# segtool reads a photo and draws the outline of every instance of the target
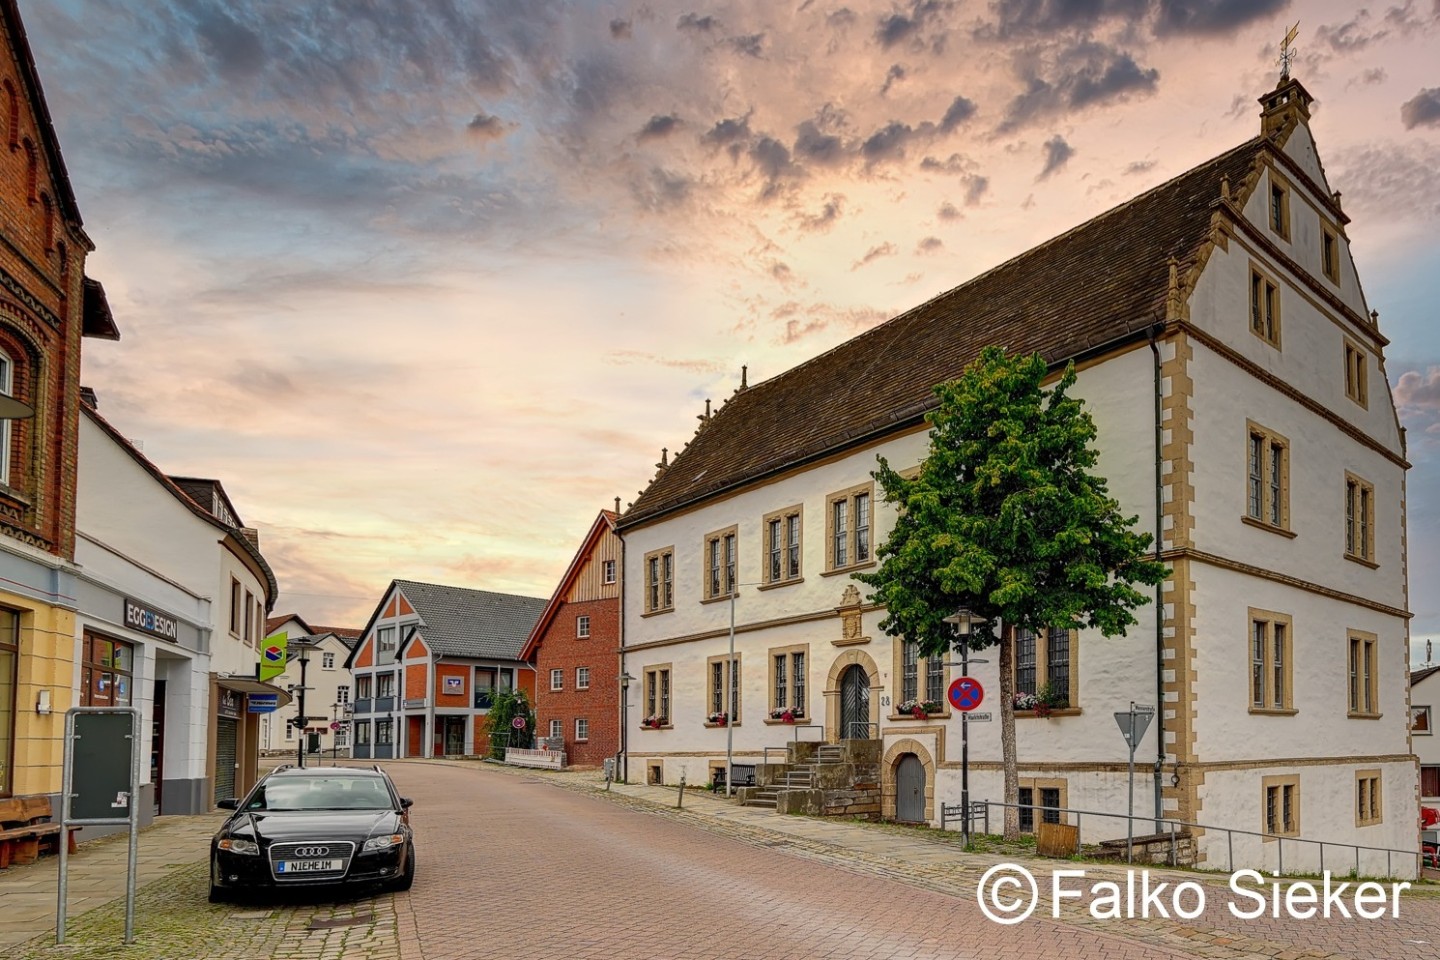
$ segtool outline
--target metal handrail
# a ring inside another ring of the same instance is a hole
[[[1283,874],[1283,854],[1285,841],[1318,845],[1322,872],[1324,872],[1324,850],[1325,846],[1353,849],[1355,853],[1355,873],[1359,874],[1360,851],[1387,853],[1387,877],[1393,873],[1393,854],[1416,858],[1418,868],[1423,865],[1424,850],[1411,850],[1355,844],[1341,841],[1324,841],[1315,839],[1234,828],[1164,817],[1159,818],[1065,807],[1053,807],[1036,804],[1013,804],[1001,801],[981,800],[972,802],[972,806],[979,804],[1036,811],[1075,814],[1077,829],[1083,816],[1123,819],[1157,824],[1157,834],[1169,829],[1171,844],[1171,865],[1175,863],[1176,827],[1194,828],[1206,831],[1224,832],[1227,836],[1227,871],[1234,871],[1233,837],[1237,834],[1277,842],[1277,874]]]
[[[784,756],[788,758],[788,748],[783,747],[765,746],[762,751],[762,763],[766,765],[770,764],[768,757],[771,751],[778,751]],[[782,760],[781,762],[782,766],[788,760]]]
[[[795,724],[792,738],[792,742],[800,742],[798,737],[800,729],[814,729],[820,731],[820,740],[815,742],[823,742],[824,738],[824,726],[820,724]]]

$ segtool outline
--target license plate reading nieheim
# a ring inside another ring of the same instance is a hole
[[[277,862],[276,869],[277,874],[290,874],[340,871],[342,860],[291,860]]]

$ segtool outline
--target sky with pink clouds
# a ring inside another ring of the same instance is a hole
[[[1332,184],[1344,193],[1352,250],[1390,346],[1386,366],[1410,434],[1411,593],[1417,638],[1440,632],[1440,340],[1432,308],[1440,292],[1440,0],[1372,5],[1284,0],[904,0],[752,0],[613,2],[23,0],[22,11],[94,252],[87,271],[105,284],[124,340],[86,343],[84,382],[98,392],[102,412],[169,473],[220,477],[278,573],[281,609],[320,623],[362,623],[392,576],[548,596],[598,509],[634,499],[661,454],[690,438],[707,398],[723,401],[747,364],[752,382],[770,377],[1256,134],[1259,95],[1275,84],[1277,41],[1300,19],[1294,72],[1319,100],[1312,125]]]

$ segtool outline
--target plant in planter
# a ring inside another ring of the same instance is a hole
[[[642,728],[658,729],[662,726],[664,718],[656,715],[651,715],[642,719],[641,724]]]
[[[803,712],[798,708],[783,707],[770,710],[770,718],[780,720],[786,723],[791,723],[795,722],[796,718],[803,716]]]
[[[939,701],[923,700],[916,698],[912,698],[899,703],[896,708],[897,715],[910,715],[918,719],[923,719],[931,714],[940,712],[943,706]]]
[[[1018,711],[1032,711],[1037,717],[1047,718],[1057,709],[1067,708],[1070,704],[1067,697],[1048,686],[1043,686],[1035,693],[1015,693],[1013,700],[1014,709]]]
[[[724,712],[710,714],[707,718],[707,723],[724,727],[728,724],[728,714]]]

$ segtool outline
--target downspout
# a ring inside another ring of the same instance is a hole
[[[425,740],[422,744],[421,756],[428,759],[434,759],[435,722],[436,718],[436,698],[438,694],[438,666],[442,658],[441,655],[432,653],[427,668],[427,702]]]
[[[1156,716],[1157,753],[1154,769],[1154,805],[1157,833],[1163,813],[1163,766],[1166,758],[1165,731],[1164,648],[1163,582],[1156,585],[1155,663],[1156,667]],[[1153,355],[1155,455],[1154,472],[1155,499],[1154,534],[1154,561],[1160,563],[1163,550],[1163,501],[1164,493],[1162,476],[1163,444],[1162,364],[1156,334],[1164,328],[1162,322],[1149,327],[1149,345]]]

